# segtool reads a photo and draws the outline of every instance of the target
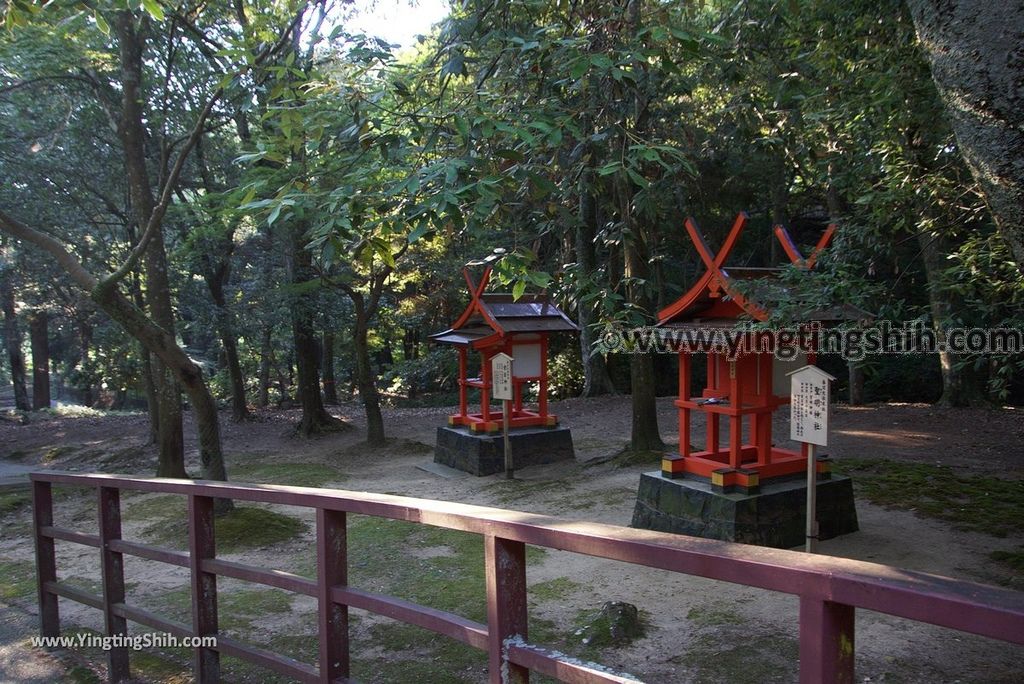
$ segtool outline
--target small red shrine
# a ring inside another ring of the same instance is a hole
[[[675,302],[658,312],[658,327],[670,330],[742,335],[739,353],[731,354],[723,347],[674,335],[675,340],[684,340],[679,347],[679,396],[675,402],[679,419],[680,453],[662,460],[662,476],[672,479],[694,476],[709,479],[716,491],[756,493],[762,481],[806,472],[806,455],[772,445],[772,415],[779,406],[789,403],[789,388],[784,374],[801,366],[800,362],[778,362],[774,355],[777,338],[764,331],[739,331],[736,325],[744,321],[767,321],[773,302],[779,303],[787,294],[777,279],[780,268],[726,267],[726,262],[749,219],[746,213],[739,214],[718,253],[712,253],[694,220],[688,218],[684,225],[706,269],[693,286]],[[773,230],[792,264],[810,270],[835,233],[835,226],[830,224],[808,258],[803,257],[782,225]],[[850,307],[840,307],[808,313],[801,322],[801,332],[812,338],[820,324],[851,318]],[[707,354],[706,384],[696,397],[691,390],[691,359],[694,353]],[[704,413],[706,428],[704,448],[696,451],[691,445],[693,412]],[[812,344],[806,352],[794,348],[794,355],[812,365],[816,362]],[[728,423],[728,437],[723,443],[719,435],[723,417]],[[827,472],[828,462],[818,462],[819,472]]]
[[[490,402],[492,385],[491,358],[501,352],[513,357],[513,402],[510,418],[510,427],[552,427],[558,424],[557,416],[549,413],[547,397],[548,379],[547,359],[548,337],[551,333],[579,331],[577,326],[544,295],[524,295],[516,300],[511,294],[485,293],[490,280],[494,263],[501,257],[497,252],[483,260],[470,262],[463,270],[471,301],[465,310],[449,329],[430,336],[433,341],[457,346],[459,354],[459,413],[448,418],[450,426],[466,426],[473,432],[496,432],[501,429],[502,413],[500,409],[492,409]],[[526,407],[523,400],[524,386],[535,381],[539,385],[536,411]],[[480,370],[479,377],[469,377],[470,352],[479,352]],[[480,391],[480,411],[470,413],[468,397],[471,388]],[[484,266],[479,282],[474,282],[471,267]]]

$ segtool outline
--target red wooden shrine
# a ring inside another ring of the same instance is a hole
[[[435,342],[457,346],[459,354],[459,413],[448,418],[449,425],[466,427],[475,432],[496,432],[501,429],[502,411],[491,407],[490,400],[492,385],[491,360],[494,355],[503,352],[513,357],[513,402],[510,415],[510,427],[554,426],[558,424],[557,416],[549,413],[547,397],[548,380],[547,357],[549,334],[557,332],[575,332],[579,328],[544,295],[525,295],[516,300],[511,294],[486,293],[494,263],[499,257],[493,255],[484,260],[470,263],[463,271],[471,299],[466,309],[448,330],[429,336]],[[526,408],[523,400],[524,386],[534,382],[539,383],[537,409]],[[469,352],[479,352],[480,377],[469,377]],[[479,412],[469,411],[469,389],[478,389],[480,394]],[[470,267],[484,265],[479,282],[474,282]]]
[[[767,321],[773,300],[785,295],[780,283],[772,282],[781,268],[726,268],[726,262],[749,219],[746,213],[739,214],[717,255],[710,250],[693,219],[686,219],[685,228],[707,270],[684,295],[658,313],[658,327],[681,332],[686,330],[743,334],[741,352],[732,356],[725,349],[691,341],[679,345],[679,396],[675,402],[679,419],[680,453],[662,460],[662,475],[672,479],[690,476],[710,479],[715,489],[756,492],[760,481],[805,472],[806,454],[776,447],[772,443],[772,415],[779,406],[789,403],[789,391],[784,372],[798,368],[800,363],[777,363],[774,353],[775,338],[762,331],[738,332],[739,321]],[[810,270],[833,236],[836,227],[830,224],[809,257],[803,258],[784,227],[776,225],[774,231],[791,262],[801,268]],[[707,354],[707,375],[704,389],[695,397],[691,390],[691,356],[696,353]],[[811,313],[806,317],[804,332],[814,334],[813,324],[850,318],[847,307],[837,307]],[[693,411],[704,413],[706,428],[704,449],[695,450],[691,445]],[[728,423],[728,438],[722,443],[720,429],[723,417]],[[806,353],[807,363],[815,364],[813,350]],[[756,281],[738,288],[738,281]],[[820,462],[819,469],[827,470],[828,462]]]

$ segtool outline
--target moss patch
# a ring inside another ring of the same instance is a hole
[[[1021,547],[1013,551],[995,551],[990,554],[990,558],[1005,563],[1018,573],[1024,574],[1024,547]]]
[[[124,518],[131,519],[174,518],[184,518],[187,510],[187,502],[186,497],[177,495],[159,495],[157,496],[149,496],[145,498],[133,501],[124,507]]]
[[[41,459],[41,463],[51,463],[64,456],[75,452],[78,448],[65,445],[55,447],[51,448],[44,452]]]
[[[893,462],[881,459],[844,458],[836,463],[838,469],[852,476],[861,495],[876,504],[915,511],[926,516],[950,522],[964,530],[983,532],[999,537],[1024,532],[1024,481],[1005,480],[989,476],[963,475],[948,467],[930,464]]]
[[[456,613],[473,620],[483,621],[486,617],[484,586],[483,542],[479,535],[375,517],[353,516],[349,526],[349,548],[350,582],[354,586],[397,596],[421,604]]]
[[[624,468],[636,466],[659,465],[666,452],[671,454],[672,446],[668,444],[665,445],[665,451],[632,450],[627,443],[625,447],[609,456],[592,459],[586,463],[584,467],[592,467],[606,464],[610,464],[617,468]]]
[[[567,578],[563,577],[535,584],[528,589],[529,598],[541,602],[547,602],[556,601],[564,599],[569,595],[583,588],[583,585]]]
[[[66,681],[76,684],[101,684],[102,680],[90,669],[80,665],[76,665],[69,668],[65,673]]]
[[[739,631],[727,634],[719,631],[695,636],[686,652],[671,659],[675,663],[683,665],[688,673],[693,675],[692,681],[698,684],[717,684],[724,681],[733,684],[764,684],[770,682],[791,682],[797,679],[799,645],[795,638],[772,635],[756,635],[744,634]]]
[[[234,591],[219,590],[217,595],[218,621],[219,628],[231,632],[250,632],[254,623],[269,615],[288,613],[291,609],[293,594],[278,589],[268,588],[266,589],[246,589]],[[176,621],[188,623],[191,615],[191,597],[190,586],[186,585],[161,594],[146,602],[158,613]]]
[[[600,505],[613,506],[623,505],[628,502],[632,503],[636,497],[636,488],[614,488],[605,490],[581,492],[574,496],[566,497],[561,503],[563,510],[587,510]]]
[[[0,560],[0,599],[11,599],[22,598],[34,594],[36,590],[36,577],[34,564],[28,561]]]
[[[357,681],[374,682],[472,682],[479,681],[480,671],[487,666],[487,654],[483,651],[414,626],[390,622],[375,625],[369,629],[369,642],[362,644],[353,660],[353,676]],[[368,647],[380,649],[391,656],[402,655],[400,659],[386,660],[378,658],[360,658],[358,654],[367,652]]]
[[[27,492],[12,492],[10,493],[0,494],[0,515],[6,516],[27,507],[31,501],[31,495]]]
[[[549,480],[521,480],[517,479],[509,480],[502,479],[489,485],[484,489],[491,494],[494,502],[501,504],[511,504],[524,499],[530,498],[538,494],[557,493],[560,497],[573,486],[565,479]]]
[[[322,487],[326,484],[340,483],[346,480],[347,476],[335,467],[320,463],[248,463],[232,467],[232,476],[236,481],[266,484],[274,484],[310,487]]]
[[[277,544],[290,540],[303,533],[307,527],[306,523],[294,517],[263,508],[237,506],[226,515],[215,518],[215,531],[217,552],[234,552]],[[187,519],[184,506],[174,507],[163,501],[161,513],[149,516],[159,519],[142,530],[143,538],[155,544],[179,550],[186,550],[188,542]],[[139,505],[148,504],[152,506],[149,502],[139,502]]]
[[[571,641],[584,646],[583,653],[586,658],[593,660],[599,657],[600,652],[605,649],[627,645],[646,634],[646,620],[642,612],[627,604],[618,604],[624,608],[617,608],[612,604],[607,604],[599,610],[586,610],[578,612],[574,621],[576,628],[573,633]]]
[[[699,607],[694,607],[689,610],[686,617],[697,626],[704,627],[741,624],[743,621],[743,617],[727,608],[723,608],[718,606],[703,606]]]

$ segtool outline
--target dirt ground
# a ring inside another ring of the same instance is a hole
[[[358,405],[339,409],[355,430],[309,441],[291,437],[289,428],[298,418],[295,412],[265,411],[253,423],[233,424],[224,415],[223,429],[229,472],[257,464],[328,463],[343,472],[339,487],[493,506],[628,526],[640,473],[656,469],[654,462],[623,467],[606,459],[623,448],[630,428],[628,396],[557,402],[552,408],[573,432],[577,461],[520,470],[512,483],[499,477],[443,477],[416,467],[431,462],[435,431],[451,409],[386,409],[390,446],[374,451],[363,446],[363,419]],[[612,599],[638,605],[647,623],[646,635],[627,646],[602,650],[595,658],[604,665],[651,682],[795,682],[797,673],[797,602],[795,597],[553,551],[529,562],[529,584],[559,589],[531,602],[531,616],[543,621],[552,633],[571,633],[583,614]],[[883,458],[898,462],[946,465],[963,474],[994,475],[1024,482],[1024,410],[938,409],[927,405],[885,405],[834,408],[829,454],[840,464],[843,458]],[[1024,676],[1024,648],[860,610],[857,616],[857,680],[869,682],[1020,682]],[[858,496],[860,532],[821,543],[820,552],[986,583],[1020,585],[1009,566],[991,561],[989,554],[997,550],[1013,551],[1024,545],[1024,537],[1014,533],[1004,537],[968,531],[908,511],[880,507]],[[45,419],[22,426],[0,420],[0,460],[70,470],[151,474],[155,456],[141,445],[147,428],[145,415]],[[24,563],[33,557],[25,509],[5,516],[0,543],[0,563]],[[184,573],[160,564],[127,559],[126,578],[141,594],[182,585]],[[285,610],[266,614],[254,624],[265,633],[300,633],[312,627],[314,602],[299,596]],[[98,579],[94,550],[58,543],[58,568],[87,587]],[[281,547],[251,550],[230,557],[265,567],[287,568],[287,557],[311,546],[313,535],[308,531]],[[78,529],[96,530],[93,502],[74,498],[57,501],[57,519]],[[69,624],[100,629],[99,612],[61,600],[62,619]],[[660,427],[666,442],[679,441],[671,399],[659,400]],[[442,681],[483,681],[485,674],[478,661]],[[32,595],[8,599],[0,610],[33,613]],[[189,472],[198,472],[195,438],[187,425]],[[409,550],[410,556],[446,555],[450,549],[428,546]],[[365,615],[352,629],[366,636],[380,619]],[[789,434],[785,410],[777,416],[776,439]],[[395,655],[381,647],[361,656],[388,660]],[[125,520],[125,536],[130,538],[143,524]],[[409,676],[381,674],[375,681],[410,681]],[[309,512],[290,508],[287,513],[312,522]],[[444,666],[444,651],[434,654]]]

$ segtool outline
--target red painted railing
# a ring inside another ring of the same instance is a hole
[[[1024,593],[852,560],[730,543],[462,504],[341,490],[50,472],[32,474],[41,628],[42,636],[59,636],[58,596],[103,610],[107,636],[125,635],[128,620],[181,637],[217,636],[216,646],[195,648],[195,672],[198,683],[219,681],[221,654],[242,658],[304,682],[345,682],[349,674],[348,607],[356,607],[431,630],[488,652],[490,682],[526,682],[531,670],[569,682],[625,682],[634,680],[582,664],[528,642],[525,544],[529,544],[741,584],[799,596],[800,679],[804,684],[853,681],[854,608],[862,608],[1024,645]],[[487,625],[452,614],[347,585],[346,513],[378,516],[480,534],[485,542]],[[213,511],[216,497],[316,509],[317,579],[216,558]],[[318,598],[319,658],[315,667],[218,634],[216,576],[237,578]],[[188,496],[189,553],[178,552],[121,539],[120,491],[125,490],[178,494]],[[124,554],[191,569],[192,626],[176,623],[125,602]],[[97,489],[99,532],[96,536],[54,526],[51,484],[91,487]],[[102,597],[57,581],[55,539],[99,548],[102,572]],[[109,651],[109,677],[114,682],[129,678],[128,648]]]

